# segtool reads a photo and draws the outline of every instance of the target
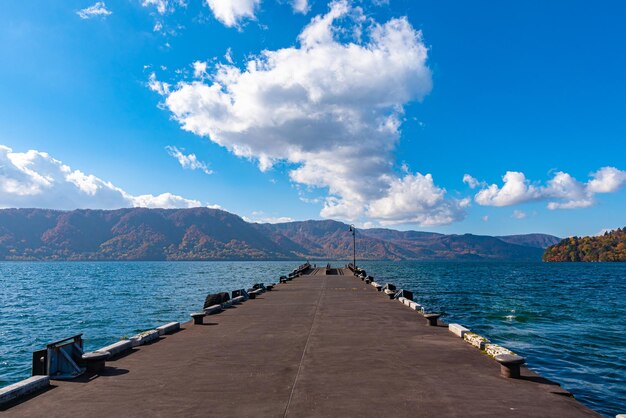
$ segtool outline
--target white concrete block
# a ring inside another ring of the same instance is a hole
[[[204,309],[204,311],[206,315],[211,315],[219,312],[222,311],[222,306],[220,305],[213,305]]]
[[[405,302],[406,298],[402,297],[400,297],[397,299],[400,303],[405,304]]]
[[[132,347],[136,347],[158,340],[160,335],[158,330],[154,329],[140,333],[130,338],[131,344],[132,342]]]
[[[480,350],[484,350],[485,349],[485,345],[491,341],[488,339],[477,334],[470,332],[466,332],[463,337],[464,340],[470,344],[480,349]]]
[[[232,299],[233,304],[237,304],[241,303],[245,301],[245,297],[243,296],[239,296]]]
[[[449,331],[461,338],[463,338],[465,333],[471,331],[467,328],[459,324],[449,324],[449,328],[448,326]]]
[[[126,351],[131,349],[133,346],[131,340],[123,340],[102,348],[96,351],[106,351],[110,352],[112,358]]]
[[[0,405],[3,405],[33,393],[44,389],[48,387],[50,380],[48,376],[33,376],[29,378],[5,387],[0,389]]]
[[[408,306],[412,309],[421,312],[423,309],[423,307],[419,304],[413,301],[410,301]]]
[[[171,334],[172,333],[179,330],[180,328],[180,323],[178,322],[173,322],[157,327],[156,329],[159,333],[159,335]]]

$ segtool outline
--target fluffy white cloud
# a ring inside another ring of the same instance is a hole
[[[561,172],[557,172],[552,179],[548,181],[547,187],[538,189],[539,198],[556,199],[560,201],[552,201],[548,203],[548,208],[552,210],[557,209],[570,209],[587,207],[593,205],[594,201],[592,192],[588,190],[587,185],[580,182],[567,173]]]
[[[520,172],[516,172],[508,171],[503,178],[504,184],[501,188],[497,184],[493,184],[479,191],[475,196],[475,200],[479,205],[496,206],[508,206],[534,200],[540,197],[538,190],[527,181],[524,174]]]
[[[203,206],[199,201],[186,199],[180,196],[168,192],[158,195],[150,195],[128,196],[133,207],[160,208],[187,208]],[[212,208],[219,208],[219,206],[217,207],[213,206]]]
[[[80,10],[76,12],[78,16],[82,19],[90,19],[96,17],[103,17],[103,18],[112,14],[112,12],[106,8],[105,2],[99,1],[93,5],[86,8]]]
[[[626,184],[626,172],[617,169],[613,167],[604,167],[591,174],[592,178],[587,185],[588,191],[592,193],[609,193],[617,191]]]
[[[242,21],[247,18],[251,19],[255,19],[255,10],[260,4],[261,0],[206,0],[216,19],[218,20],[228,27],[238,27]]]
[[[0,145],[0,207],[26,207],[58,209],[75,209],[79,208],[112,209],[127,207],[144,207],[181,208],[202,206],[199,201],[186,199],[169,193],[134,196],[108,182],[96,177],[71,168],[44,152],[33,150],[21,153],[17,152],[6,146]]]
[[[549,200],[548,208],[552,210],[557,209],[568,209],[588,207],[595,203],[594,195],[600,193],[610,193],[618,191],[626,184],[626,173],[613,167],[604,167],[590,174],[591,179],[585,183],[578,181],[568,173],[558,172],[543,186],[531,184],[522,172],[507,172],[503,178],[504,183],[501,187],[495,184],[487,186],[483,183],[479,183],[469,175],[464,176],[463,181],[471,186],[482,184],[483,188],[475,196],[475,200],[478,204],[488,206],[509,206],[532,201]]]
[[[184,154],[181,150],[174,146],[165,146],[166,149],[169,155],[177,159],[177,160],[182,167],[186,169],[197,170],[203,171],[205,174],[209,175],[213,173],[208,167],[206,163],[198,160],[196,154]]]
[[[462,208],[468,202],[445,199],[445,190],[435,186],[431,174],[423,175],[418,173],[414,175],[408,174],[403,179],[393,179],[386,196],[372,202],[369,206],[368,216],[376,219],[383,225],[389,225],[403,223],[415,223],[425,226],[448,224],[463,218],[464,214]]]
[[[393,152],[399,137],[404,105],[421,99],[432,90],[431,72],[427,65],[427,50],[420,31],[414,29],[406,18],[395,18],[381,24],[365,18],[361,9],[353,7],[346,1],[332,1],[327,14],[314,17],[298,37],[299,45],[276,50],[266,50],[248,60],[243,69],[226,62],[217,64],[207,79],[178,83],[166,97],[165,103],[183,129],[208,138],[239,156],[257,161],[261,170],[267,170],[280,160],[293,166],[289,174],[292,181],[310,187],[326,188],[329,194],[322,212],[322,216],[355,219],[360,216],[382,216],[388,222],[448,223],[457,218],[456,203],[445,199],[433,184],[438,203],[434,205],[425,192],[414,195],[410,203],[402,202],[396,197],[398,188],[405,187],[415,194],[414,182],[432,182],[432,177],[418,174],[399,179],[393,170]],[[369,209],[368,202],[387,198]],[[407,205],[424,213],[408,213]],[[226,1],[222,8],[232,3]]]
[[[292,6],[294,11],[300,13],[306,14],[310,10],[310,6],[309,5],[308,0],[292,0]]]
[[[202,61],[196,61],[192,63],[194,77],[200,79],[204,78],[207,74],[207,63]]]

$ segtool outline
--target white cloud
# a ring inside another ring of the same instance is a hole
[[[489,217],[490,216],[486,215],[481,217],[482,221],[487,222],[489,221]]]
[[[604,167],[599,170],[591,174],[592,178],[587,185],[589,192],[594,193],[609,193],[617,191],[626,184],[626,172],[617,169],[613,167]]]
[[[467,184],[472,189],[474,189],[484,184],[480,182],[475,178],[468,174],[463,175],[463,182]]]
[[[479,205],[496,206],[506,206],[513,205],[533,200],[539,197],[538,190],[527,181],[524,174],[520,172],[516,172],[508,171],[503,178],[504,184],[501,188],[493,184],[479,191],[475,196],[475,200]]]
[[[112,209],[128,207],[146,207],[181,208],[202,206],[199,201],[186,199],[169,193],[154,195],[149,194],[136,196],[130,194],[118,187],[93,175],[89,175],[73,169],[43,152],[32,150],[23,153],[17,152],[6,146],[0,145],[0,207],[66,209],[88,208],[97,209]]]
[[[93,5],[83,9],[77,11],[77,15],[82,19],[90,19],[96,17],[101,17],[103,18],[112,14],[112,12],[106,8],[105,2],[99,1]]]
[[[369,211],[368,202],[386,198],[386,205],[400,203],[395,190],[402,187],[412,188],[414,182],[432,181],[432,177],[417,173],[399,179],[393,170],[393,152],[399,138],[404,105],[421,99],[431,91],[431,72],[427,65],[427,49],[423,42],[421,32],[414,29],[406,18],[397,18],[381,24],[364,18],[361,9],[351,7],[347,1],[333,1],[327,14],[314,17],[298,36],[299,46],[263,51],[257,56],[249,58],[243,69],[229,63],[217,64],[207,79],[179,83],[167,96],[165,103],[184,130],[206,137],[239,156],[255,160],[263,171],[269,170],[277,161],[287,162],[292,168],[289,174],[293,182],[306,186],[328,189],[328,196],[321,215],[355,220],[359,216],[384,216],[388,222],[422,222],[428,224],[449,222],[457,218],[456,203],[441,197],[437,204],[417,201],[427,195],[412,196],[410,206],[429,212],[408,214],[405,208],[384,208],[382,202]]]
[[[170,85],[167,83],[158,81],[154,72],[149,75],[148,86],[150,90],[154,91],[160,95],[164,96],[170,93]]]
[[[160,14],[164,14],[167,12],[168,6],[168,1],[166,0],[143,0],[142,2],[142,6],[145,7],[150,7],[152,6],[156,8],[158,13]]]
[[[465,198],[458,200],[458,203],[461,208],[463,208],[470,207],[471,205],[472,200],[471,197],[465,197]]]
[[[258,217],[258,214],[253,213],[254,219],[246,216],[241,217],[247,222],[252,223],[267,223],[272,224],[292,222],[295,220],[290,217]]]
[[[185,154],[175,146],[165,146],[166,149],[169,155],[177,159],[179,163],[182,167],[186,169],[197,170],[203,171],[205,174],[209,175],[214,172],[208,168],[207,164],[203,162],[198,160],[196,154]]]
[[[202,61],[196,61],[192,63],[193,69],[193,73],[195,78],[201,78],[199,79],[206,77],[207,73],[207,63]]]
[[[261,0],[206,0],[216,19],[218,20],[228,27],[238,27],[245,18],[255,19],[255,11],[260,4]]]
[[[448,224],[463,219],[464,215],[462,208],[468,202],[445,199],[445,190],[435,186],[431,174],[423,175],[419,174],[407,174],[404,178],[392,180],[391,185],[386,196],[372,202],[369,206],[368,215],[377,220],[383,225],[389,225],[405,223],[415,223],[425,226]]]
[[[226,52],[224,56],[224,59],[230,64],[234,64],[234,61],[232,57],[232,48],[229,47]],[[206,72],[206,67],[205,70]]]
[[[518,219],[523,219],[527,217],[527,215],[524,211],[518,210],[514,210],[512,216],[513,218]]]
[[[587,190],[586,184],[581,183],[567,173],[561,172],[557,172],[552,179],[548,181],[547,187],[541,188],[539,192],[541,198],[556,199],[560,201],[552,201],[548,203],[548,208],[552,210],[557,209],[568,209],[588,207],[594,204],[593,193]]]
[[[522,172],[507,172],[503,178],[504,183],[501,187],[495,184],[489,185],[479,183],[483,188],[475,196],[475,200],[478,204],[488,206],[509,206],[533,201],[548,200],[548,209],[568,209],[589,207],[595,203],[595,194],[616,192],[626,184],[626,173],[613,167],[604,167],[590,174],[591,179],[584,184],[565,172],[556,172],[545,186],[531,184]],[[471,185],[471,180],[466,181],[464,176],[464,181]],[[473,180],[470,175],[465,175]]]
[[[305,14],[309,12],[310,8],[308,1],[309,0],[292,0],[292,6],[294,11],[300,13]]]
[[[547,208],[551,210],[562,209],[572,209],[583,208],[591,206],[596,202],[592,199],[584,199],[580,200],[574,200],[563,202],[548,202]]]
[[[174,11],[177,6],[182,7],[186,7],[188,3],[184,0],[142,0],[142,7],[155,7],[158,13],[162,15],[166,14],[166,13]]]
[[[156,196],[148,194],[130,197],[133,207],[162,208],[189,208],[202,206],[199,201],[186,199],[180,196],[169,193],[163,193]]]

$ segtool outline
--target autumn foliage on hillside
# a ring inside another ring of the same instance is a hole
[[[573,237],[567,238],[556,244],[547,248],[543,256],[543,260],[548,262],[583,261],[585,262],[626,261],[626,227],[604,233],[603,235],[590,237]]]
[[[0,209],[0,260],[253,260],[352,259],[354,249],[352,235],[347,224],[331,220],[292,222],[277,224],[247,223],[240,217],[222,210],[206,208],[165,209],[131,208],[114,210],[86,210],[60,211],[41,209]],[[364,229],[358,231],[356,237],[356,259],[381,260],[454,260],[535,261],[540,259],[545,243],[559,241],[556,237],[540,234],[500,237],[465,235],[450,235],[413,231],[397,231],[385,229]]]

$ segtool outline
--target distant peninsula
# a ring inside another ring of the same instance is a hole
[[[83,210],[63,211],[40,209],[0,209],[0,260],[253,260],[352,259],[353,251],[352,237],[347,224],[331,220],[316,220],[271,224],[246,222],[241,217],[222,210],[209,208],[167,209],[130,208],[115,210]],[[543,234],[514,235],[497,237],[473,235],[447,235],[438,233],[374,228],[358,230],[356,235],[357,259],[376,260],[445,260],[540,261],[545,248],[558,242],[560,238]]]
[[[547,248],[543,256],[543,260],[549,262],[626,262],[626,227],[603,233],[605,234],[597,236],[575,237],[565,238],[558,243]]]

